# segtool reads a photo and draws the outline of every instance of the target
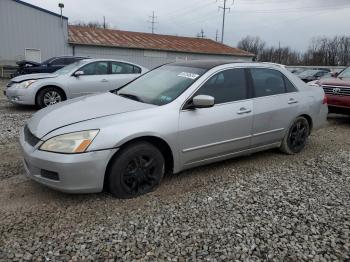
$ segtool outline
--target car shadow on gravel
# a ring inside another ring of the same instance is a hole
[[[333,124],[340,125],[346,125],[350,126],[350,116],[348,115],[332,114],[331,113],[328,117],[328,121],[332,122]]]

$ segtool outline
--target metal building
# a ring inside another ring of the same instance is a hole
[[[254,55],[242,50],[225,45],[209,39],[176,36],[145,33],[108,29],[104,29],[75,26],[69,26],[69,43],[72,47],[73,55],[86,56],[90,56],[96,58],[115,58],[137,63],[148,68],[152,68],[162,64],[179,60],[216,59],[240,60],[251,61]]]
[[[134,32],[106,29],[99,29],[68,25],[68,18],[19,0],[0,0],[0,65],[14,65],[16,61],[23,60],[42,61],[55,56],[66,55],[87,56],[95,58],[114,58],[137,63],[150,69],[162,64],[178,60],[211,59],[252,60],[254,55],[238,49],[207,39]]]
[[[71,54],[71,49],[68,45],[68,34],[67,30],[68,22],[68,18],[49,11],[22,1],[16,0],[0,0],[0,65],[13,65],[17,61],[25,59],[39,62],[47,59],[53,56]]]

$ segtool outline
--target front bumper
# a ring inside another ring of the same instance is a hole
[[[345,110],[343,111],[350,110],[350,96],[340,95],[336,95],[326,94],[327,96],[328,107],[329,105],[330,109],[333,109],[337,108],[340,110]]]
[[[34,90],[29,89],[10,87],[4,91],[4,95],[8,98],[9,101],[16,104],[31,105],[35,105],[35,95],[33,91]]]
[[[101,192],[103,188],[105,174],[108,163],[111,158],[117,151],[117,149],[113,149],[77,154],[60,154],[42,151],[28,144],[24,139],[23,131],[21,131],[20,142],[24,160],[24,166],[28,177],[44,185],[59,191],[70,193],[94,193]],[[44,170],[58,174],[58,179],[50,179],[43,177],[42,172]]]

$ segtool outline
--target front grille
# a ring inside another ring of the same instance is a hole
[[[328,94],[333,95],[346,96],[350,96],[350,87],[331,86],[325,86],[324,84],[323,88],[325,93]]]
[[[40,140],[40,139],[33,135],[29,129],[27,125],[25,125],[24,130],[24,135],[25,141],[29,144],[34,147]]]

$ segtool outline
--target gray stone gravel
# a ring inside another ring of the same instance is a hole
[[[126,200],[115,199],[105,193],[89,195],[68,195],[56,192],[36,184],[23,176],[18,149],[15,139],[17,130],[5,135],[5,142],[0,148],[3,158],[0,167],[0,261],[160,261],[264,261],[350,261],[350,117],[332,116],[327,127],[313,134],[305,151],[295,156],[286,156],[274,150],[195,169],[165,178],[161,186],[154,192],[136,199]],[[15,122],[24,120],[31,111],[12,112],[18,109],[0,109],[1,121],[6,114],[19,115]],[[5,122],[12,121],[7,117]]]

